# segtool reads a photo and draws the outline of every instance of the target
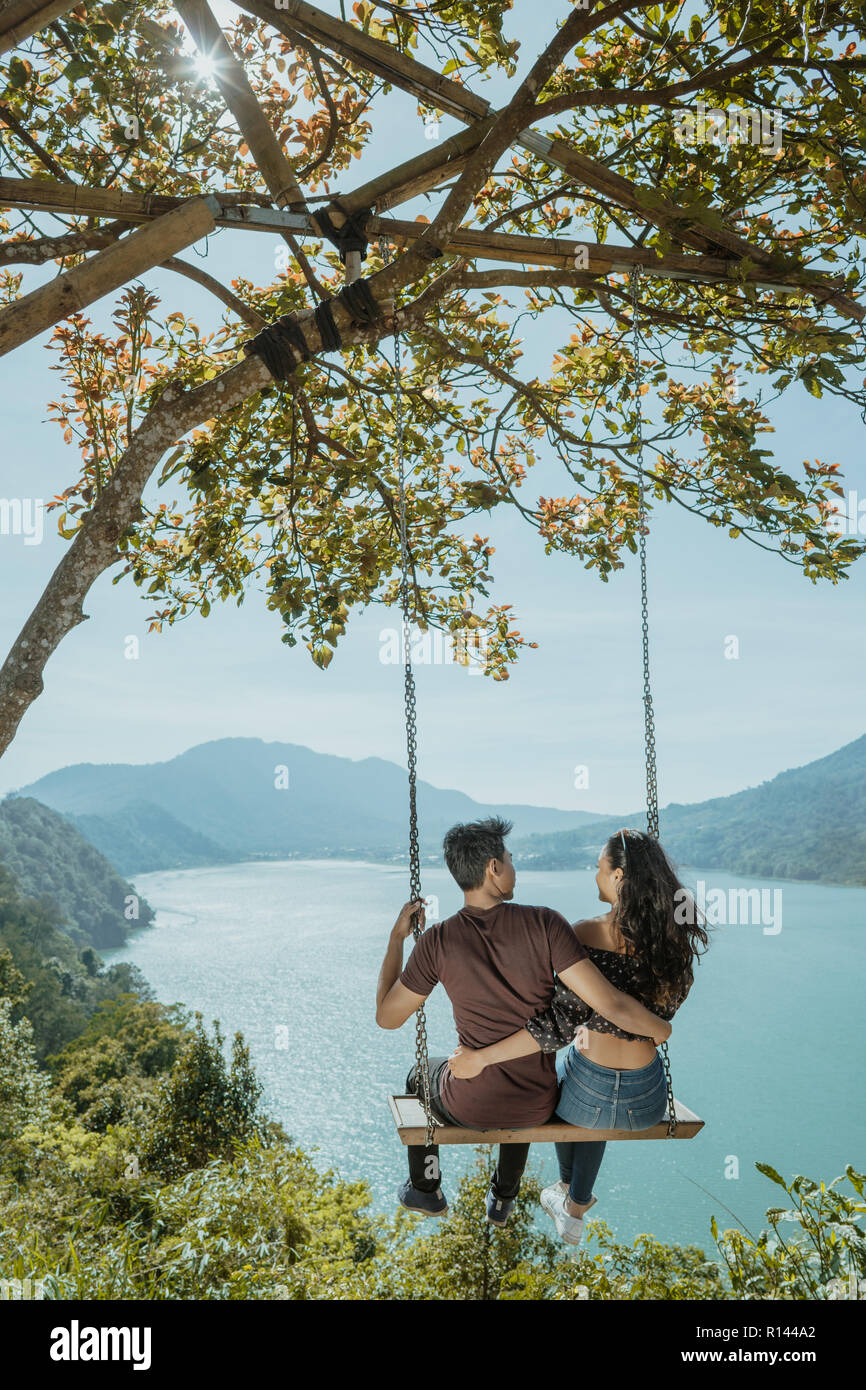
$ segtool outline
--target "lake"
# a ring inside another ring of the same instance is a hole
[[[690,997],[676,1017],[670,1049],[675,1095],[707,1122],[698,1137],[690,1141],[609,1144],[598,1182],[596,1214],[629,1243],[639,1232],[715,1250],[708,1228],[713,1213],[722,1228],[740,1223],[758,1232],[768,1206],[780,1204],[781,1191],[755,1170],[755,1161],[768,1162],[788,1178],[798,1173],[829,1182],[849,1164],[864,1169],[862,990],[866,960],[866,889],[738,879],[713,870],[682,873],[719,919]],[[320,1166],[369,1183],[376,1211],[391,1212],[406,1160],[388,1109],[388,1092],[401,1090],[413,1055],[414,1021],[397,1032],[381,1031],[374,1020],[376,982],[390,929],[407,894],[406,871],[397,866],[338,861],[274,861],[140,875],[135,888],[158,911],[155,922],[104,958],[135,962],[163,1003],[180,1002],[244,1036],[265,1089],[263,1104]],[[593,872],[519,872],[516,900],[547,904],[575,921],[599,911]],[[427,1003],[430,1053],[450,1052],[456,1037],[448,1002],[440,986]],[[438,897],[441,918],[455,911],[463,899],[444,868],[424,871],[424,892]],[[444,1189],[451,1195],[475,1151],[447,1146],[442,1151]],[[548,1182],[558,1177],[552,1146],[536,1145],[529,1162]],[[743,889],[759,889],[745,917]]]

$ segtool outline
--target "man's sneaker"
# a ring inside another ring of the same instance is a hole
[[[407,1179],[398,1190],[397,1194],[399,1203],[408,1210],[425,1217],[438,1217],[446,1214],[448,1209],[447,1200],[442,1191],[441,1187],[430,1193],[423,1192],[413,1187],[411,1180]]]
[[[498,1227],[506,1226],[514,1205],[515,1198],[509,1199],[504,1199],[497,1197],[492,1186],[488,1189],[486,1210],[488,1222]]]
[[[576,1245],[582,1241],[584,1220],[570,1215],[565,1208],[565,1201],[568,1191],[567,1186],[561,1181],[541,1191],[540,1204],[553,1220],[559,1235],[564,1242]]]

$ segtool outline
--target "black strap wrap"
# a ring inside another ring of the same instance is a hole
[[[332,306],[334,300],[328,299],[319,303],[314,314],[315,321],[321,338],[322,350],[327,351],[339,350],[342,346],[342,339],[334,318]]]
[[[283,315],[260,331],[256,336],[243,345],[246,355],[258,355],[275,380],[284,380],[293,372],[297,362],[297,353],[302,361],[309,361],[312,355],[301,327],[295,315]]]
[[[258,355],[275,380],[284,380],[293,373],[297,360],[308,361],[313,356],[296,315],[283,315],[262,330],[244,345],[245,355]],[[343,287],[339,295],[319,303],[314,312],[314,318],[321,340],[321,351],[335,351],[342,347],[342,338],[334,318],[332,305],[338,300],[355,326],[368,327],[381,320],[381,312],[366,280],[359,279]]]
[[[348,213],[338,199],[333,198],[330,205],[344,214],[345,220],[341,226],[336,226],[327,210],[322,209],[315,212],[315,221],[322,233],[337,249],[344,264],[348,252],[357,251],[365,258],[369,243],[366,233],[367,223],[372,213],[372,208],[360,209],[353,213]]]
[[[360,278],[343,287],[337,297],[355,325],[365,327],[371,326],[381,318],[381,312],[366,279]]]

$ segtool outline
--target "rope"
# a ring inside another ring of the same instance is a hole
[[[334,197],[329,204],[343,213],[345,220],[339,227],[335,225],[328,211],[324,209],[318,210],[314,215],[314,220],[320,231],[339,251],[341,262],[345,265],[347,253],[354,251],[360,252],[362,259],[366,256],[369,243],[366,233],[366,225],[372,213],[372,208],[360,209],[353,213],[347,213],[344,206]]]
[[[370,326],[382,316],[367,280],[360,278],[343,287],[337,297],[354,323],[359,326]]]
[[[291,375],[299,361],[309,361],[312,355],[301,327],[295,315],[283,315],[265,328],[243,345],[244,354],[259,356],[274,380],[284,380]]]
[[[342,338],[334,318],[332,305],[333,299],[326,299],[318,304],[314,312],[314,317],[321,339],[322,351],[339,350],[342,346]]]
[[[415,682],[411,659],[410,620],[412,613],[405,477],[404,425],[401,386],[402,377],[400,336],[395,327],[394,342],[395,418],[398,471],[398,503],[401,579],[400,594],[404,659],[404,693],[409,801],[409,857],[410,901],[421,899],[420,854],[417,809],[417,716]],[[432,1111],[425,1010],[422,1006],[416,1013],[416,1042],[415,1046],[416,1080],[421,1079],[421,1099],[426,1121],[425,1144],[428,1148],[433,1142],[435,1120]],[[422,936],[417,913],[413,918],[413,935],[416,941]],[[386,266],[390,261],[387,243],[381,240],[380,249]],[[358,281],[346,289],[354,289]]]
[[[643,463],[642,372],[640,359],[639,306],[638,289],[641,271],[640,263],[635,263],[630,273],[632,316],[634,379],[635,385],[638,486],[638,519],[641,610],[644,722],[647,805],[647,833],[655,839],[659,839],[659,818],[654,713],[650,671],[646,542],[649,528],[646,501],[646,481]],[[675,1137],[677,1124],[668,1046],[667,1042],[662,1042],[661,1050],[667,1088],[668,1110],[668,1137]]]
[[[296,315],[283,315],[265,328],[243,345],[245,354],[259,356],[275,380],[284,380],[291,375],[299,361],[308,361],[313,356]],[[333,314],[333,304],[338,300],[349,316],[354,326],[369,327],[381,318],[381,312],[366,280],[360,279],[342,288],[338,295],[320,302],[314,312],[314,318],[321,340],[321,351],[337,351],[344,345]]]

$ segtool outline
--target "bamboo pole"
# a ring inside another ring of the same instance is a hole
[[[421,100],[449,114],[472,119],[483,119],[490,111],[490,104],[426,65],[401,53],[394,47],[300,0],[279,0],[279,8],[270,0],[235,0],[235,4],[292,39],[299,34],[417,96]]]
[[[300,0],[281,0],[277,11],[264,0],[235,0],[236,4],[291,37],[293,30],[403,88],[431,105],[437,105],[464,121],[475,122],[491,115],[491,105],[461,85],[449,82],[443,93],[441,75],[412,58],[397,52],[389,43],[372,37]],[[775,255],[746,241],[724,225],[722,218],[706,221],[692,209],[682,209],[652,189],[638,185],[573,149],[567,142],[527,129],[516,136],[516,143],[629,209],[648,222],[666,229],[684,244],[705,252],[716,247],[754,261],[781,282],[800,269],[789,256]],[[824,297],[843,312],[851,315],[852,302],[847,296],[833,293]]]
[[[739,262],[716,256],[667,253],[659,257],[653,247],[623,246],[561,238],[533,236],[462,227],[449,238],[448,252],[474,259],[491,259],[532,265],[584,269],[594,274],[628,273],[635,264],[640,264],[648,274],[692,276],[705,275],[718,279],[730,279]],[[416,239],[425,229],[425,225],[406,220],[373,218],[370,225],[378,234],[388,235],[400,244]],[[762,274],[756,269],[746,277],[752,281]],[[586,265],[576,266],[576,256],[586,260]]]
[[[650,278],[686,279],[698,283],[730,283],[740,262],[722,257],[669,253],[659,257],[653,249],[557,238],[545,238],[462,227],[451,238],[448,251],[471,258],[569,269],[576,268],[576,255],[582,260],[581,268],[589,277],[625,272],[638,262]],[[59,210],[82,215],[120,216],[128,222],[158,217],[185,205],[185,200],[56,184],[43,180],[0,179],[0,207],[24,207],[34,210]],[[214,221],[219,226],[274,234],[287,225],[299,239],[321,236],[312,217],[265,208],[224,205]],[[844,306],[844,312],[858,321],[866,317],[866,309],[836,290],[842,282],[823,277],[816,281],[801,273],[776,272],[771,275],[757,267],[745,278],[757,287],[787,293],[800,289],[823,298],[831,294]],[[427,224],[390,218],[372,217],[367,227],[371,235],[388,236],[395,245],[405,245],[422,236]],[[218,193],[214,197],[220,204],[245,195]]]
[[[167,195],[146,194],[120,189],[108,189],[56,182],[46,178],[0,178],[0,207],[17,208],[35,211],[50,210],[73,216],[106,216],[132,222],[146,222],[184,205],[189,199]],[[219,225],[229,225],[223,215],[226,210],[241,204],[250,214],[258,210],[255,193],[218,190],[213,196],[220,206],[214,220]],[[266,203],[261,210],[268,211]]]
[[[0,0],[0,55],[11,51],[34,34],[45,28],[56,19],[76,7],[81,0],[53,0],[47,4],[43,0]]]
[[[175,0],[175,6],[191,34],[199,52],[212,60],[214,80],[231,112],[276,205],[294,210],[304,210],[305,201],[292,167],[261,108],[244,70],[205,0]]]
[[[408,160],[340,197],[340,202],[349,213],[365,207],[373,207],[381,213],[435,187],[463,171],[468,158],[492,126],[493,120],[489,119],[474,125],[423,153]],[[328,210],[332,217],[340,210],[331,205]]]
[[[69,315],[82,309],[130,280],[170,258],[175,253],[213,231],[216,200],[209,197],[190,199],[182,206],[134,232],[127,238],[98,253],[86,262],[0,310],[0,355],[4,355]]]
[[[589,283],[592,278],[628,272],[638,263],[647,277],[662,279],[681,279],[696,283],[732,285],[740,268],[739,261],[720,257],[671,253],[657,257],[654,249],[504,233],[486,232],[482,229],[461,228],[449,238],[448,252],[471,259],[484,259],[581,271],[578,283]],[[815,284],[806,274],[778,271],[772,280],[766,271],[757,267],[745,274],[744,281],[758,288],[779,293],[805,292],[816,296],[845,302],[845,312],[858,321],[866,318],[866,309],[844,295],[835,293],[834,282],[827,279]],[[425,224],[393,219],[371,218],[370,231],[388,237],[400,244],[412,241],[423,233]]]

